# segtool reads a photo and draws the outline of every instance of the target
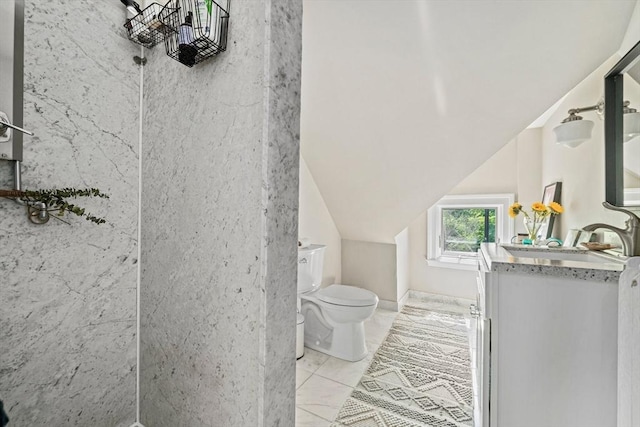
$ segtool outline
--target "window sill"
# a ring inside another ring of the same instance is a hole
[[[432,267],[446,268],[462,270],[474,271],[478,269],[478,262],[476,258],[463,258],[442,256],[436,259],[426,259],[428,265]]]

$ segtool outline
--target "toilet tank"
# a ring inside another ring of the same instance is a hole
[[[307,247],[298,249],[298,272],[297,277],[298,293],[304,293],[312,291],[320,287],[322,280],[324,252],[326,247],[323,245],[311,245]]]

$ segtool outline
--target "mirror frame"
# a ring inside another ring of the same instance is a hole
[[[605,104],[604,108],[605,126],[605,200],[614,206],[625,207],[624,201],[623,158],[623,74],[631,68],[640,58],[640,42],[639,40],[605,76]]]

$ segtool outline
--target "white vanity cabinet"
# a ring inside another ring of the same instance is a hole
[[[488,269],[482,257],[479,257],[479,269],[477,277],[477,297],[476,304],[471,308],[471,313],[475,318],[472,323],[476,327],[474,345],[472,349],[472,367],[474,399],[474,427],[489,426],[489,410],[488,410],[490,390],[489,391],[490,353],[491,321],[487,316],[486,280]]]
[[[575,262],[540,260],[529,258],[522,260],[502,253],[498,245],[484,244],[479,254],[478,289],[478,336],[475,348],[474,378],[478,405],[475,422],[475,427],[615,427],[617,398],[617,305],[619,272],[594,271]]]
[[[618,357],[618,427],[636,427],[640,425],[640,257],[633,257],[627,263],[627,267],[621,278],[619,288],[619,297],[618,346],[619,350]]]

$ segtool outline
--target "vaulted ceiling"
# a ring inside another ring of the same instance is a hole
[[[618,50],[637,0],[542,1],[536,0],[304,0],[301,141],[301,152],[343,239],[392,243],[395,235],[509,141]]]

